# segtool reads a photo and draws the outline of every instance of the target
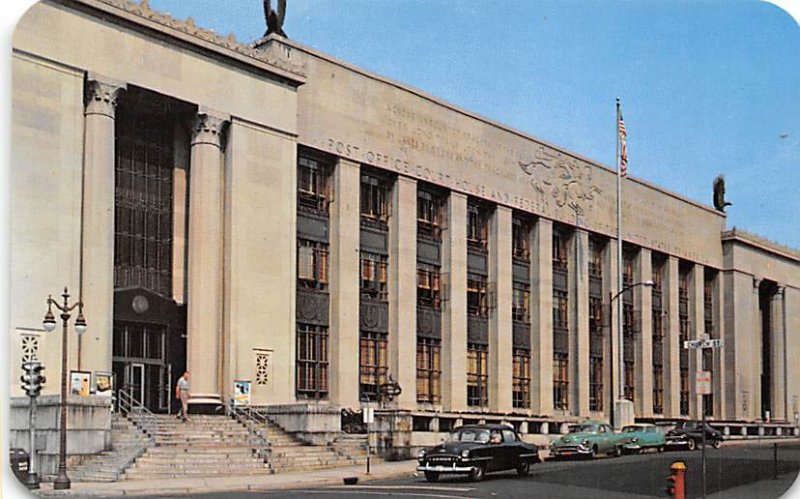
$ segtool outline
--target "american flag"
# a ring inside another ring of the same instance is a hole
[[[624,120],[621,111],[618,114],[618,130],[620,150],[620,174],[623,178],[627,176],[627,154],[626,137],[627,135]]]

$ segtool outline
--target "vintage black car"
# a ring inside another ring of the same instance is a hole
[[[456,428],[447,441],[433,448],[420,450],[418,471],[422,471],[429,482],[436,482],[442,474],[466,474],[474,481],[482,480],[486,472],[516,470],[520,476],[528,475],[531,465],[539,461],[538,446],[523,442],[512,426],[502,425],[470,425]]]
[[[678,422],[675,427],[669,430],[666,434],[666,442],[668,447],[685,447],[689,450],[693,450],[702,443],[703,433],[703,423],[700,421],[690,421]],[[705,423],[705,433],[706,443],[718,448],[722,444],[723,437],[722,433],[718,430]]]

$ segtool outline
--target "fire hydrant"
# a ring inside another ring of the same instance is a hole
[[[670,469],[670,474],[667,478],[668,484],[665,490],[668,496],[677,499],[685,499],[685,480],[686,466],[683,461],[676,461],[671,464]]]

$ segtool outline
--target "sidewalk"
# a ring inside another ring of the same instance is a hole
[[[72,482],[72,489],[55,491],[50,483],[43,483],[37,494],[44,497],[77,496],[75,497],[99,496],[172,495],[232,491],[266,491],[283,490],[305,486],[342,485],[344,477],[358,477],[359,482],[405,476],[412,474],[417,464],[417,460],[386,462],[377,459],[371,463],[370,474],[366,474],[366,466],[362,465],[331,469],[255,476],[196,477],[181,479],[143,480],[124,480],[117,482]]]
[[[776,499],[783,497],[790,498],[800,497],[800,480],[795,483],[798,478],[798,474],[794,473],[779,475],[776,480],[764,480],[724,490],[717,493],[707,495],[708,499],[751,499],[755,498]],[[786,494],[792,488],[792,493]]]

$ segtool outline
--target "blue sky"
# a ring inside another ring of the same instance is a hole
[[[629,173],[710,206],[712,180],[720,173],[727,177],[728,227],[736,226],[792,247],[800,249],[800,199],[794,192],[800,185],[800,27],[788,14],[771,4],[754,1],[650,1],[350,0],[290,0],[284,29],[293,40],[412,86],[610,166],[615,162],[614,99],[621,97],[628,133]],[[233,31],[241,41],[250,41],[265,32],[260,0],[149,0],[152,7],[182,19],[192,16],[197,24],[225,35]]]

